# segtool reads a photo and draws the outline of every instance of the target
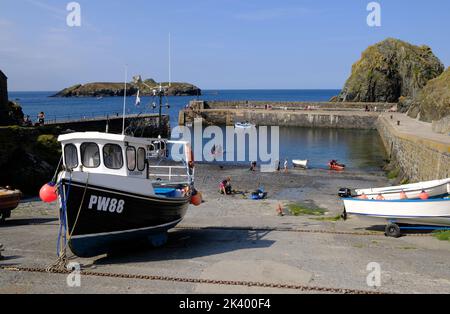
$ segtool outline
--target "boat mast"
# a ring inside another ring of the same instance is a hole
[[[125,73],[124,88],[124,92],[123,109],[123,122],[122,135],[125,135],[125,123],[126,105],[126,99],[127,81],[128,71],[128,67],[126,64],[125,69]]]
[[[172,60],[171,51],[171,34],[169,31],[169,87],[171,87],[172,75],[171,58]]]

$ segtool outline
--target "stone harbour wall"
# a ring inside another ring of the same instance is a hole
[[[450,146],[442,143],[399,132],[387,121],[386,117],[381,117],[377,122],[377,128],[386,148],[388,155],[394,166],[399,167],[402,172],[404,177],[408,178],[412,182],[416,182],[450,178]]]
[[[238,122],[251,121],[251,123],[261,126],[280,126],[303,127],[337,128],[350,129],[376,129],[376,122],[380,113],[372,112],[354,112],[332,111],[300,111],[290,112],[282,110],[259,110],[237,109],[209,109],[205,110],[184,110],[180,112],[179,119],[179,125],[192,124],[195,118],[202,118],[205,125],[233,125]]]

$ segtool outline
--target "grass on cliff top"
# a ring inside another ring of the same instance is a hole
[[[296,203],[288,204],[288,208],[291,214],[295,216],[309,215],[312,216],[323,216],[326,212],[326,210],[318,207],[314,207],[303,204]]]
[[[433,233],[433,236],[439,240],[444,241],[449,241],[450,243],[450,230],[446,231],[440,231]]]

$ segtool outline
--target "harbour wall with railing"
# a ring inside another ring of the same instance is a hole
[[[95,117],[83,117],[79,119],[69,120],[46,121],[45,126],[49,127],[58,128],[65,130],[70,130],[78,132],[106,132],[118,134],[122,133],[123,123],[123,117],[117,114]],[[156,137],[159,135],[166,137],[170,134],[169,116],[165,115],[161,116],[161,126],[159,122],[159,115],[153,114],[144,114],[142,115],[127,115],[125,118],[125,126],[126,130],[135,133],[136,136]]]

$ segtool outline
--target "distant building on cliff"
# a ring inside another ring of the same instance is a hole
[[[8,102],[8,97],[7,82],[7,78],[5,74],[0,70],[0,105],[6,105]]]

